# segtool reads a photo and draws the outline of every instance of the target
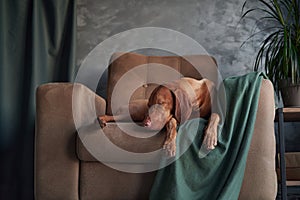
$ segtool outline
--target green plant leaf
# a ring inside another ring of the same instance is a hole
[[[257,13],[261,16],[256,19],[254,28],[247,40],[242,43],[243,46],[246,41],[250,40],[258,34],[265,34],[265,38],[261,41],[260,46],[255,58],[254,65],[254,70],[259,70],[263,68],[275,87],[278,88],[278,83],[280,79],[284,79],[291,78],[293,83],[299,83],[300,79],[300,23],[300,13],[299,0],[258,0],[258,5],[252,8],[246,9],[246,3],[250,0],[246,0],[242,8],[242,20],[252,13]],[[268,24],[268,27],[261,30],[255,30],[262,25],[260,24]]]

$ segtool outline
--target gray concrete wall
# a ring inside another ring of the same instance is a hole
[[[244,0],[147,0],[123,0],[119,1],[115,0],[78,0],[77,13],[78,11],[77,24],[78,28],[77,53],[77,64],[79,65],[87,54],[98,44],[109,37],[120,32],[139,27],[162,27],[172,29],[183,33],[189,36],[198,42],[206,49],[208,53],[214,56],[217,60],[223,77],[235,75],[243,74],[252,70],[253,62],[257,48],[258,41],[251,41],[241,48],[241,44],[249,37],[253,28],[254,21],[250,19],[245,23],[239,24],[242,7]]]

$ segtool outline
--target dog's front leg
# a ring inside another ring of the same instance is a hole
[[[204,137],[203,144],[205,144],[207,148],[207,149],[211,150],[216,148],[214,147],[217,146],[218,134],[217,136],[218,126],[220,119],[219,115],[215,113],[212,113],[209,119],[207,127],[204,133],[205,134]]]
[[[171,119],[166,125],[167,132],[166,139],[164,143],[163,148],[164,149],[167,151],[167,155],[171,157],[174,157],[176,153],[176,139],[177,133],[176,129],[177,125],[177,122],[175,118],[171,118]]]
[[[111,122],[116,120],[115,119],[113,116],[107,115],[101,115],[103,116],[98,116],[97,119],[102,129],[103,128],[105,127],[107,122]]]
[[[149,112],[148,111],[148,108],[147,103],[148,105],[148,100],[134,100],[127,105],[120,107],[114,115],[114,116],[109,115],[105,115],[99,116],[97,118],[99,123],[102,128],[105,127],[107,122],[120,121],[130,121],[132,120],[137,121],[141,121],[144,119],[145,113]],[[129,112],[128,114],[128,110],[129,108]]]

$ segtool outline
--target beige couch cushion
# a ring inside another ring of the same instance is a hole
[[[211,74],[212,77],[217,75],[216,71],[217,67],[216,63],[213,57],[205,55],[198,55],[182,57],[178,56],[147,56],[139,54],[131,53],[117,53],[112,56],[111,63],[109,67],[108,75],[107,102],[107,114],[112,114],[111,102],[112,98],[112,94],[114,90],[116,85],[122,76],[132,69],[138,66],[146,66],[147,70],[141,71],[136,72],[138,73],[132,73],[131,80],[135,79],[140,81],[140,87],[131,95],[131,100],[140,99],[148,99],[152,91],[156,86],[156,85],[150,83],[155,80],[162,79],[166,78],[166,74],[157,72],[157,69],[153,71],[153,67],[162,66],[162,65],[171,67],[176,70],[182,75],[188,77],[193,77],[197,79],[201,79],[204,74],[205,75]],[[132,84],[132,81],[129,81],[124,84]],[[123,94],[117,94],[122,98]],[[203,72],[202,76],[199,72]],[[118,99],[114,99],[114,100],[118,102]],[[160,67],[161,69],[164,67]]]
[[[120,157],[114,151],[114,149],[110,148],[109,143],[102,139],[99,135],[103,133],[113,144],[128,152],[141,153],[146,153],[155,151],[161,149],[165,136],[163,131],[159,133],[152,136],[151,132],[140,130],[136,130],[136,126],[131,123],[121,123],[128,130],[133,130],[131,133],[139,131],[137,134],[143,135],[146,138],[138,138],[128,134],[122,130],[120,128],[116,123],[108,123],[106,127],[101,131],[99,124],[92,124],[88,126],[83,127],[79,130],[80,134],[77,138],[77,157],[82,161],[90,162],[91,161],[99,161],[95,158],[101,157],[101,162],[118,163],[126,163],[130,162],[134,163],[135,159],[128,161],[128,157],[124,158]],[[136,160],[136,163],[157,163],[157,157],[149,156],[149,157]],[[150,136],[148,139],[148,135]]]

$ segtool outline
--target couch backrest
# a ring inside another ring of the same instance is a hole
[[[126,97],[129,101],[139,99],[147,99],[153,90],[161,80],[167,80],[175,78],[179,78],[183,76],[188,77],[192,77],[198,79],[209,76],[214,76],[217,64],[213,57],[206,55],[176,56],[149,56],[133,53],[116,53],[112,56],[108,70],[107,107],[107,114],[112,114],[112,104],[119,106],[124,106],[124,97],[126,103]],[[111,98],[114,94],[117,98]],[[112,103],[112,99],[115,101]]]

